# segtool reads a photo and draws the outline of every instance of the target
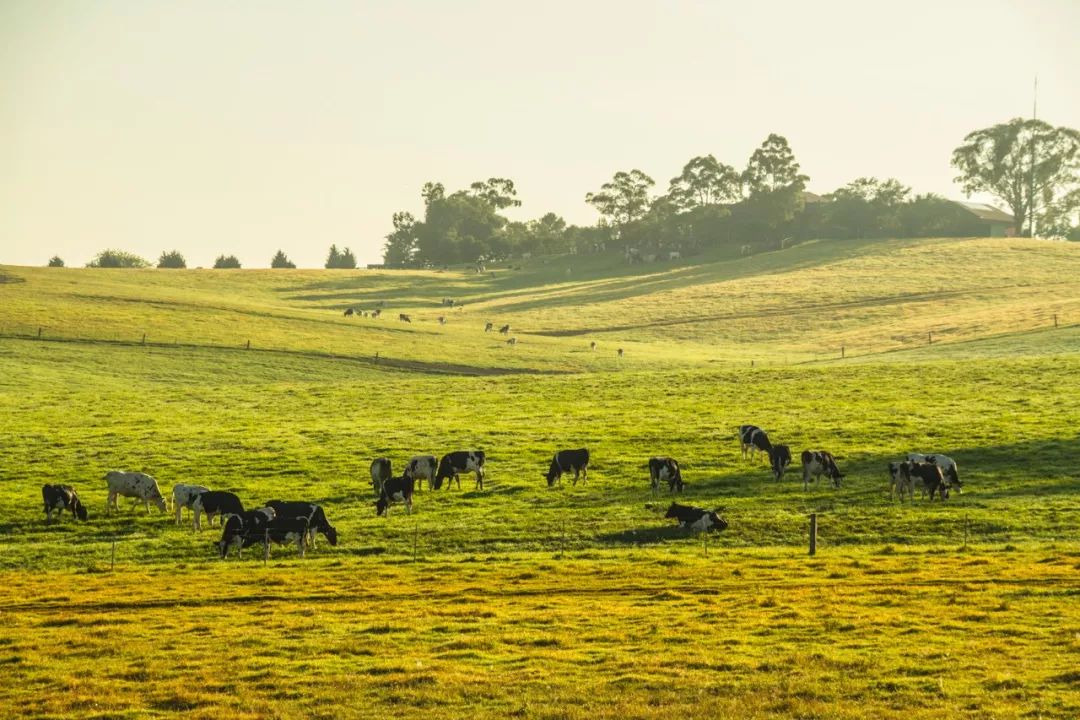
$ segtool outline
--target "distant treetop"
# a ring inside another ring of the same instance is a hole
[[[186,261],[184,257],[179,251],[174,250],[172,251],[163,251],[159,259],[157,267],[164,269],[182,269],[186,268]]]
[[[124,251],[110,249],[102,251],[90,262],[86,264],[88,268],[144,268],[150,266],[150,262],[134,254]]]
[[[219,255],[216,259],[213,268],[216,269],[238,269],[242,267],[237,257],[233,255],[227,256],[223,255]]]
[[[271,264],[271,268],[278,269],[295,269],[296,265],[287,258],[283,251],[279,249],[272,259]]]
[[[48,262],[48,267],[64,267],[65,265],[64,261],[57,255],[51,258]]]

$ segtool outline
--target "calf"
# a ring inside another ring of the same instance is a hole
[[[507,324],[500,327],[498,332],[501,334],[507,334],[509,333],[511,328],[510,324]]]
[[[407,513],[411,515],[412,501],[415,481],[412,477],[403,476],[392,478],[384,484],[379,498],[375,504],[378,516],[388,516],[389,505],[396,502],[403,502],[407,509]]]
[[[383,484],[392,477],[391,461],[386,458],[377,458],[371,462],[370,471],[373,489],[376,495],[380,495]]]
[[[908,461],[914,463],[924,462],[941,468],[944,476],[948,481],[951,489],[956,489],[958,494],[962,493],[962,485],[959,479],[956,464],[952,459],[945,455],[937,454],[910,453],[906,456]]]
[[[666,513],[665,518],[677,520],[680,527],[694,530],[701,532],[724,531],[728,526],[727,521],[718,515],[716,510],[710,511],[695,507],[672,503]]]
[[[481,451],[457,451],[446,454],[441,459],[436,474],[433,487],[437,490],[441,488],[444,480],[446,480],[448,489],[451,482],[456,481],[460,490],[460,473],[473,472],[476,478],[476,489],[482,490],[485,472],[485,453]]]
[[[193,503],[196,497],[200,494],[209,491],[209,488],[200,485],[186,484],[176,484],[173,488],[172,493],[176,524],[179,525],[182,523],[182,513],[184,508],[193,509]]]
[[[110,471],[104,476],[108,486],[107,511],[118,510],[118,496],[131,497],[143,501],[148,514],[151,501],[164,513],[166,509],[166,503],[161,493],[156,480],[145,473],[135,472]]]
[[[265,543],[270,522],[274,517],[274,511],[269,508],[261,508],[253,511],[246,511],[230,516],[224,525],[221,539],[216,544],[222,559],[227,558],[229,551],[235,547],[238,557],[242,557],[242,549],[249,547],[257,543]]]
[[[262,538],[255,538],[256,541],[261,540],[264,545],[264,557],[269,558],[271,542],[279,545],[283,545],[296,542],[298,553],[301,558],[305,557],[306,549],[312,535],[310,523],[307,518],[299,517],[282,518],[275,516],[265,525]]]
[[[782,480],[784,474],[792,459],[789,447],[786,445],[774,445],[768,450],[770,463],[775,479],[778,481]]]
[[[370,316],[372,318],[379,318],[381,314],[381,309],[376,309],[371,311]]]
[[[908,473],[911,481],[920,480],[921,484],[920,490],[922,495],[928,494],[932,502],[936,492],[941,501],[947,500],[949,493],[949,487],[940,467],[931,463],[915,462],[908,462]]]
[[[349,317],[354,315],[356,311],[352,308],[347,308],[344,312],[344,316]]]
[[[399,314],[399,321],[410,323],[411,323],[411,319],[409,315],[407,314],[403,313]]]
[[[749,456],[752,461],[755,453],[759,450],[767,454],[771,451],[772,445],[766,433],[759,426],[747,424],[739,427],[739,435],[742,453],[744,460]]]
[[[76,519],[86,522],[88,515],[87,510],[78,497],[73,487],[69,485],[51,484],[46,484],[41,487],[47,523],[52,523],[52,511],[59,511],[58,517],[62,516],[64,510],[69,510]]]
[[[904,494],[907,493],[909,501],[913,499],[913,485],[910,473],[911,462],[891,462],[887,465],[890,477],[890,499],[899,496],[899,500],[902,502],[904,498]]]
[[[446,324],[446,320],[445,316],[438,316],[438,321],[440,325],[444,325]]]
[[[574,486],[580,477],[583,483],[587,482],[587,471],[590,458],[588,449],[582,448],[574,450],[564,450],[556,452],[551,462],[549,469],[545,475],[549,487],[553,486],[557,480],[561,487],[561,477],[563,473],[574,471]]]
[[[317,533],[322,533],[332,547],[338,544],[338,534],[335,528],[329,524],[322,507],[313,503],[301,501],[291,501],[271,500],[264,505],[274,510],[275,514],[275,521],[279,519],[284,520],[301,519],[307,524],[307,536],[306,544],[314,548]]]
[[[511,337],[505,342],[509,345],[512,346],[516,346],[517,341],[516,337]]]
[[[433,455],[419,455],[411,458],[405,468],[403,475],[413,478],[417,483],[417,487],[422,487],[422,481],[427,480],[429,488],[433,488],[434,480],[438,466],[438,461]]]
[[[590,344],[590,350],[595,352],[597,345],[596,341],[591,341]]]
[[[684,484],[678,462],[671,457],[651,457],[648,462],[652,489],[654,493],[659,491],[660,483],[667,482],[669,486],[669,492],[683,492]]]
[[[222,491],[207,491],[199,494],[194,498],[191,505],[194,515],[193,525],[196,530],[201,529],[200,517],[205,512],[208,522],[212,523],[214,516],[220,516],[220,520],[223,524],[229,515],[239,515],[245,512],[239,497],[233,493]]]
[[[494,326],[492,322],[486,322],[485,325],[484,332],[491,332],[494,328]]]
[[[624,349],[622,348],[618,348],[617,351],[617,358],[622,359],[624,356]]]
[[[832,455],[824,451],[814,451],[804,450],[801,455],[803,470],[804,490],[808,489],[808,485],[811,475],[816,483],[822,474],[832,480],[834,487],[839,488],[843,477],[838,468]]]

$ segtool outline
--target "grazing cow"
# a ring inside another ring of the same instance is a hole
[[[52,511],[59,511],[61,517],[64,510],[69,510],[76,519],[86,522],[88,515],[87,510],[78,497],[73,487],[69,485],[53,484],[46,484],[41,487],[47,524],[52,522]]]
[[[384,516],[388,517],[389,507],[392,503],[403,502],[407,510],[407,514],[411,514],[412,502],[415,481],[413,477],[403,476],[389,479],[383,486],[379,498],[375,504],[378,516]]]
[[[752,251],[752,246],[748,244],[741,245],[740,251],[742,256],[750,255]]]
[[[349,317],[354,316],[355,312],[353,308],[347,308],[344,312],[344,317]]]
[[[776,480],[778,481],[782,480],[784,474],[792,459],[789,447],[786,445],[775,445],[770,448],[769,453],[770,464]]]
[[[456,451],[445,455],[440,459],[433,486],[435,490],[440,489],[444,480],[448,481],[446,487],[450,487],[451,482],[456,481],[460,490],[460,473],[473,472],[476,478],[476,488],[482,490],[483,486],[485,470],[485,453],[481,451]]]
[[[766,433],[759,426],[747,424],[739,427],[739,435],[742,453],[744,460],[749,456],[751,461],[758,450],[768,454],[772,445]]]
[[[596,341],[591,341],[590,344],[590,349],[591,351],[595,351],[597,347],[597,345]]]
[[[308,535],[306,544],[314,548],[317,533],[322,533],[332,547],[338,544],[338,535],[336,529],[330,525],[321,506],[310,502],[273,500],[264,504],[275,511],[275,520],[302,520],[306,525]],[[273,527],[271,529],[273,535]]]
[[[899,496],[899,500],[903,502],[905,492],[909,500],[913,500],[913,484],[910,472],[912,463],[906,461],[904,462],[891,462],[887,465],[890,477],[890,499]]]
[[[660,483],[667,482],[669,486],[669,492],[683,492],[684,484],[681,474],[681,470],[677,461],[669,457],[651,457],[648,462],[652,489],[654,493],[659,491]]]
[[[249,547],[257,543],[265,544],[269,523],[274,517],[274,511],[269,508],[261,508],[253,511],[246,511],[230,516],[224,525],[221,539],[216,544],[222,559],[227,558],[229,551],[235,547],[238,557],[242,557],[242,549]]]
[[[511,328],[510,324],[505,324],[499,328],[499,334],[509,334]]]
[[[573,450],[563,450],[556,452],[551,462],[549,469],[545,475],[549,487],[553,486],[557,480],[561,487],[561,477],[563,473],[574,472],[574,486],[580,477],[583,483],[587,482],[587,471],[590,458],[589,451],[584,448]]]
[[[484,332],[491,332],[494,328],[494,326],[492,322],[486,322],[484,330]]]
[[[910,462],[905,463],[908,467],[907,471],[912,483],[917,479],[921,481],[920,491],[922,496],[929,493],[929,498],[933,502],[935,491],[939,496],[940,500],[945,501],[949,495],[949,486],[940,467],[931,463],[921,462]]]
[[[943,475],[949,482],[950,488],[956,490],[958,494],[962,494],[962,485],[958,476],[957,465],[952,459],[944,455],[936,454],[908,453],[907,460],[914,463],[919,462],[924,462],[941,468]]]
[[[220,520],[223,524],[229,515],[238,515],[245,512],[243,505],[238,496],[233,493],[224,491],[207,491],[197,495],[192,502],[191,507],[194,514],[194,529],[201,529],[201,514],[206,513],[208,522],[212,524],[214,516],[220,516]]]
[[[724,531],[728,526],[727,521],[718,515],[716,510],[710,511],[695,507],[672,503],[664,517],[677,520],[680,527],[695,530],[699,532]]]
[[[510,337],[506,342],[506,344],[512,346],[516,346],[517,341],[516,337]]]
[[[370,471],[373,488],[376,495],[380,494],[383,484],[392,477],[391,461],[386,458],[376,458],[371,462]]]
[[[143,501],[148,514],[151,501],[163,512],[166,512],[166,503],[161,493],[156,480],[145,473],[136,472],[110,471],[104,476],[108,486],[107,510],[119,510],[118,503],[118,496],[131,497]]]
[[[446,320],[445,316],[438,316],[438,321],[440,325],[444,325],[446,324]]]
[[[399,321],[410,323],[411,323],[411,319],[409,315],[400,312],[399,317]]]
[[[816,483],[822,474],[832,480],[834,487],[840,487],[843,476],[838,469],[834,458],[829,452],[804,450],[801,455],[804,483],[804,490],[808,489],[808,485],[811,475]]]
[[[521,253],[521,259],[525,260],[530,259],[531,259],[532,255],[532,253],[531,252]]]
[[[617,358],[622,359],[624,356],[624,349],[622,348],[618,348],[617,351]]]
[[[417,481],[417,488],[422,487],[422,481],[427,480],[429,489],[433,488],[433,484],[438,466],[438,462],[436,457],[431,455],[419,455],[411,458],[403,471],[403,475],[412,478]]]
[[[370,314],[371,318],[376,318],[380,317],[381,313],[381,309],[374,309],[376,310],[372,310]]]
[[[182,513],[184,508],[193,509],[193,503],[196,497],[200,494],[209,491],[209,488],[201,485],[187,484],[181,483],[174,485],[172,492],[176,523],[179,526],[182,522]]]
[[[670,251],[668,254],[668,258],[670,261],[681,260],[681,252],[677,251]]]

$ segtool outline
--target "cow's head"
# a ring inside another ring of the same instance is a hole
[[[557,460],[554,457],[548,471],[542,475],[547,479],[548,486],[552,487],[556,481],[560,479],[562,472]]]
[[[949,482],[950,489],[955,489],[958,494],[962,494],[962,484],[959,479],[955,464],[949,468],[949,470],[945,475]]]
[[[377,512],[377,516],[385,516],[387,508],[389,504],[389,500],[384,493],[374,504]]]
[[[327,525],[323,532],[324,535],[331,546],[337,546],[338,542],[338,534],[336,529],[332,526]]]
[[[670,519],[678,519],[680,511],[686,509],[685,507],[680,505],[676,503],[672,503],[669,507],[665,515],[665,518]]]
[[[728,527],[728,522],[715,511],[712,511],[709,516],[712,524],[709,528],[710,532],[714,531],[719,532],[726,530]]]
[[[167,506],[165,500],[160,494],[154,497],[148,499],[157,506],[162,513],[167,512]]]
[[[76,517],[81,521],[86,521],[88,517],[88,513],[86,508],[78,498],[74,498],[72,510]]]
[[[844,476],[837,469],[831,476],[832,481],[835,488],[841,488],[841,482]]]

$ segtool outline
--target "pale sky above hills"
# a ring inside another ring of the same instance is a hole
[[[361,262],[377,262],[395,210],[423,213],[419,189],[428,180],[442,181],[451,191],[492,175],[514,179],[524,205],[511,215],[524,220],[553,210],[575,224],[595,223],[596,215],[583,199],[618,170],[641,169],[655,178],[660,191],[691,156],[709,153],[739,169],[770,131],[787,136],[814,192],[826,193],[860,176],[896,177],[916,190],[963,198],[948,159],[968,131],[1031,113],[1033,77],[1039,76],[1039,116],[1054,124],[1080,127],[1080,1],[1060,0],[877,3],[849,1],[789,2],[290,2],[0,0],[0,263],[42,265],[55,253],[77,266],[108,246],[156,259],[164,249],[180,249],[191,266],[209,266],[219,253],[236,254],[246,267],[265,267],[278,247],[302,267],[321,267],[330,243],[353,248]]]

